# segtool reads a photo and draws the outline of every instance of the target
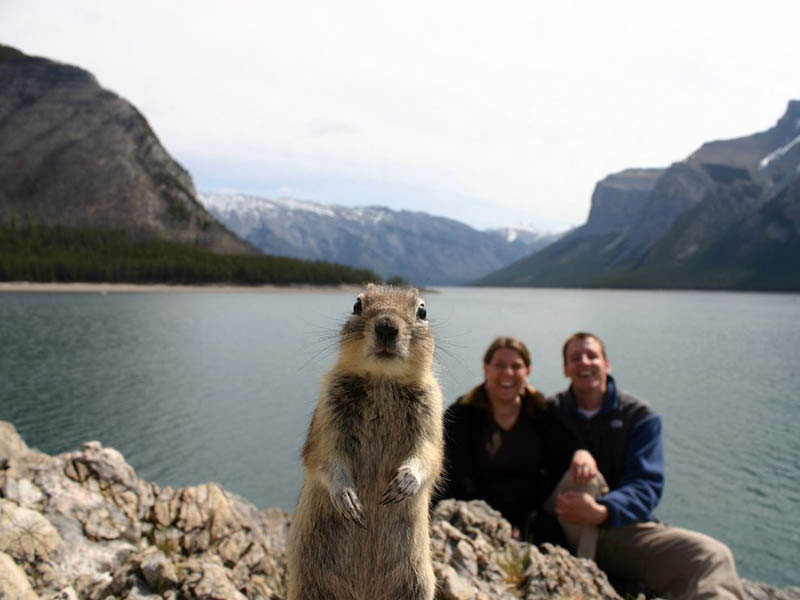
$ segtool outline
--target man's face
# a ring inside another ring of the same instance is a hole
[[[571,381],[574,392],[598,392],[605,393],[607,386],[607,377],[611,370],[610,362],[604,356],[600,343],[594,338],[574,339],[567,347],[564,373]]]

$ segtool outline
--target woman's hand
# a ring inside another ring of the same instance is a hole
[[[582,484],[586,483],[590,480],[598,473],[597,464],[593,456],[587,450],[579,449],[574,453],[570,468],[573,481],[578,484]]]

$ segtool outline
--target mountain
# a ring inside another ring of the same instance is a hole
[[[10,47],[0,45],[0,218],[0,224],[30,224],[82,229],[124,230],[134,240],[163,240],[187,244],[219,253],[258,255],[257,250],[221,226],[198,202],[191,177],[166,151],[144,117],[130,103],[100,86],[94,76],[80,68],[26,55]]]
[[[458,284],[475,279],[531,253],[546,245],[559,236],[538,234],[529,229],[500,229],[482,232],[457,221],[420,212],[398,211],[383,207],[345,207],[287,198],[274,200],[239,194],[230,195],[201,193],[200,200],[216,218],[241,237],[267,253],[313,260],[323,259],[372,270],[386,278],[398,276],[418,284]]]
[[[224,282],[243,284],[324,284],[357,283],[377,279],[374,273],[334,264],[268,256],[226,229],[198,202],[191,176],[168,154],[145,119],[133,105],[102,87],[90,73],[77,67],[25,55],[12,47],[0,46],[0,281],[53,281],[209,283]]]
[[[593,195],[591,209],[585,228],[585,232],[599,235],[619,230],[631,224],[642,204],[652,190],[659,177],[664,173],[664,169],[630,169],[608,176],[597,184]]]
[[[588,221],[550,246],[478,281],[480,285],[721,289],[800,290],[800,242],[800,101],[790,101],[785,113],[770,130],[739,138],[706,143],[684,160],[663,169],[631,169],[607,177],[596,185]]]

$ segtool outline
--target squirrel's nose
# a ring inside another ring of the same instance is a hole
[[[382,344],[386,344],[394,342],[397,336],[399,329],[389,317],[384,316],[384,317],[379,318],[375,325],[375,332],[377,340]]]

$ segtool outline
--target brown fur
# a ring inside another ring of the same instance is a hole
[[[416,290],[370,285],[360,297],[360,314],[353,314],[341,331],[339,360],[326,376],[302,452],[306,476],[288,538],[288,600],[432,600],[435,590],[435,580],[431,564],[428,513],[430,496],[440,474],[442,459],[442,396],[432,372],[434,344],[427,320],[418,312],[421,301]],[[381,337],[380,322],[398,331],[391,341]]]

